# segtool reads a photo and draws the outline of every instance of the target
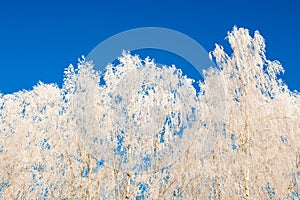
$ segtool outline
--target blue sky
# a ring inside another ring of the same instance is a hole
[[[298,63],[300,42],[299,36],[300,30],[300,4],[296,1],[260,1],[256,0],[248,1],[183,1],[176,0],[170,1],[155,0],[151,1],[85,1],[81,0],[65,1],[28,1],[1,1],[0,6],[0,89],[1,93],[9,93],[24,89],[31,89],[39,80],[48,83],[62,83],[64,68],[71,63],[76,65],[78,58],[82,55],[86,55],[99,43],[109,37],[120,32],[133,28],[150,26],[167,28],[179,31],[195,39],[208,51],[213,50],[216,42],[228,48],[227,42],[224,38],[234,25],[247,28],[253,33],[257,28],[267,41],[267,55],[269,59],[278,59],[287,71],[283,78],[292,90],[300,90],[300,71]],[[163,54],[162,61],[170,55]]]

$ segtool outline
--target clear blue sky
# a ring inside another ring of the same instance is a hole
[[[148,1],[91,1],[87,0],[59,1],[15,1],[0,1],[0,92],[9,93],[23,89],[30,89],[40,80],[46,83],[62,83],[64,68],[71,63],[76,65],[78,56],[86,55],[98,44],[110,36],[125,30],[138,27],[153,26],[169,28],[182,32],[195,39],[208,51],[214,50],[214,43],[222,44],[228,49],[227,43],[224,39],[227,33],[235,25],[248,28],[253,33],[257,28],[265,38],[267,43],[267,57],[281,61],[286,71],[283,78],[290,88],[300,90],[299,48],[300,44],[300,3],[296,1],[260,1],[256,0],[246,1],[185,1],[181,0],[165,1],[160,0]]]

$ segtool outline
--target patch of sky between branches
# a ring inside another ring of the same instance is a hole
[[[193,85],[197,92],[200,90],[198,82],[203,81],[203,77],[202,76],[193,65],[186,60],[180,56],[176,54],[163,50],[148,48],[147,49],[143,49],[131,51],[132,56],[133,55],[139,55],[139,57],[143,60],[147,57],[151,58],[149,59],[154,59],[155,65],[156,63],[159,68],[163,65],[170,66],[175,65],[176,69],[181,69],[183,74],[190,78],[195,80],[193,84]],[[121,63],[116,59],[111,63],[115,66],[116,66]],[[101,85],[105,84],[105,82],[102,76],[100,82]]]

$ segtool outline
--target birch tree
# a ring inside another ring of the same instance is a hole
[[[5,199],[299,199],[300,167],[300,100],[298,92],[290,90],[277,76],[285,71],[279,62],[267,60],[265,49],[265,41],[257,30],[252,37],[247,29],[234,27],[227,37],[233,51],[231,55],[226,54],[222,46],[217,45],[211,56],[219,67],[207,69],[204,73],[204,81],[199,83],[200,89],[198,94],[192,84],[194,80],[183,75],[181,70],[173,66],[158,67],[150,58],[142,59],[125,51],[116,65],[108,65],[105,72],[94,71],[92,62],[81,59],[76,67],[70,65],[65,71],[64,83],[61,89],[54,84],[39,83],[30,91],[21,91],[11,94],[0,95],[0,198]]]

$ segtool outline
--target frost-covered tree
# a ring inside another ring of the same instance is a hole
[[[270,61],[266,59],[265,52],[265,45],[264,40],[260,34],[256,31],[252,39],[249,35],[248,30],[234,28],[233,32],[229,33],[228,38],[234,53],[229,57],[223,50],[223,48],[218,45],[213,53],[221,69],[219,75],[226,94],[226,99],[225,130],[224,140],[220,139],[215,152],[215,157],[220,166],[217,170],[219,174],[218,184],[222,184],[221,192],[225,198],[237,195],[241,195],[244,199],[255,198],[292,198],[293,195],[298,197],[300,172],[299,170],[300,130],[299,94],[291,92],[277,77],[279,73],[283,72],[283,68],[278,61]]]
[[[172,66],[159,67],[149,57],[144,60],[125,52],[119,59],[119,65],[107,65],[105,74],[95,71],[91,62],[80,60],[76,69],[71,65],[66,69],[63,87],[59,89],[56,85],[40,83],[30,91],[22,91],[11,94],[0,95],[0,199],[239,199],[299,199],[300,167],[300,100],[299,93],[290,91],[283,81],[276,77],[284,70],[278,61],[270,61],[266,58],[264,38],[257,32],[251,37],[247,29],[235,28],[227,36],[233,51],[232,55],[226,54],[221,46],[217,45],[212,54],[218,66],[204,71],[204,81],[200,83],[200,90],[198,94],[192,84],[194,80],[182,75],[181,71]]]

